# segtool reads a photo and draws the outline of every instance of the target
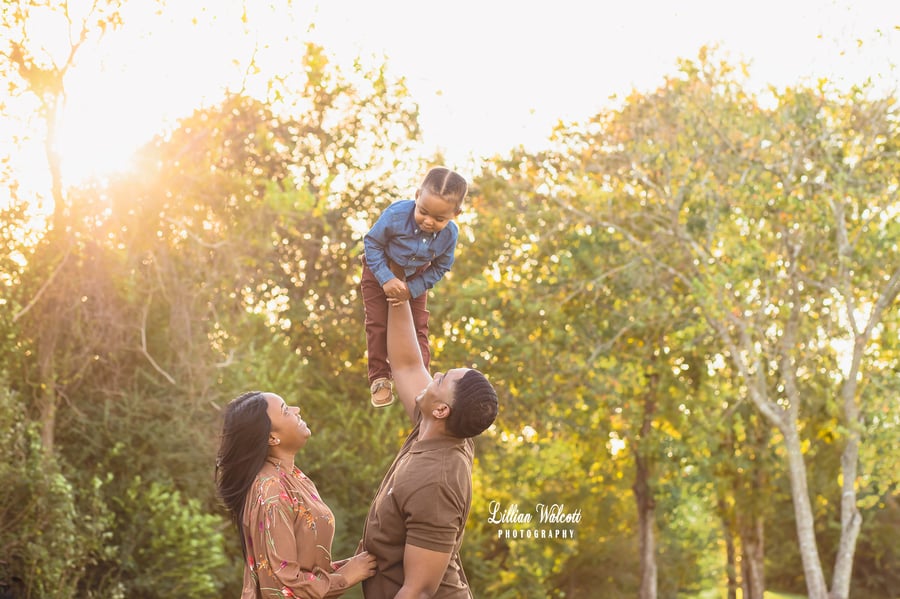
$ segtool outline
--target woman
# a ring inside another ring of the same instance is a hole
[[[289,407],[279,395],[254,391],[243,394],[230,402],[226,409],[216,470],[217,488],[239,531],[245,563],[242,599],[338,597],[351,587],[374,574],[374,557],[365,552],[339,562],[332,562],[331,548],[334,532],[334,518],[332,512],[320,498],[314,483],[295,466],[295,455],[306,443],[311,433],[296,407]]]

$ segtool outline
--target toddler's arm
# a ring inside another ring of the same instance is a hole
[[[385,210],[363,239],[366,263],[378,281],[383,286],[395,277],[390,268],[386,251],[389,242],[396,234],[393,229],[390,210]]]
[[[432,288],[451,268],[454,261],[455,244],[445,253],[435,257],[432,261],[429,267],[420,274],[407,280],[406,284],[409,290],[411,297],[418,297],[423,293]]]

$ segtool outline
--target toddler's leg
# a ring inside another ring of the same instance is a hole
[[[360,286],[365,310],[365,325],[367,349],[368,375],[372,404],[378,407],[389,405],[393,400],[393,394],[390,382],[391,373],[387,358],[387,312],[389,308],[386,297],[380,284],[363,260],[363,268]]]

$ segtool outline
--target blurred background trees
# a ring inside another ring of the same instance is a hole
[[[826,84],[751,94],[739,69],[702,50],[654,91],[634,94],[587,122],[560,126],[541,153],[516,150],[482,164],[460,219],[461,241],[455,266],[430,299],[435,370],[465,365],[486,371],[499,390],[502,408],[496,426],[479,439],[474,502],[462,556],[477,597],[676,597],[715,591],[758,598],[767,587],[822,597],[888,598],[897,586],[898,478],[898,204],[900,145],[896,99],[861,88],[842,93]],[[247,388],[271,389],[301,407],[315,435],[299,459],[337,515],[336,556],[354,551],[373,491],[405,434],[406,421],[397,409],[374,411],[367,404],[358,260],[363,232],[386,204],[412,195],[416,181],[430,164],[411,150],[419,134],[416,108],[402,81],[383,68],[342,72],[315,44],[304,47],[300,71],[279,77],[262,100],[236,90],[189,116],[142,148],[133,172],[68,188],[59,178],[53,146],[54,102],[63,102],[66,62],[44,64],[28,45],[28,2],[18,12],[5,9],[2,67],[10,92],[34,98],[46,138],[53,216],[36,228],[13,161],[5,160],[0,281],[0,448],[0,590],[13,597],[231,597],[239,591],[241,565],[237,540],[214,496],[212,475],[221,406]],[[542,502],[582,511],[574,540],[506,540],[488,520],[491,501],[529,511]],[[68,54],[120,24],[119,3],[100,3]]]

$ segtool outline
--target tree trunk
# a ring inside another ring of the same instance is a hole
[[[744,599],[763,599],[765,590],[764,567],[764,523],[763,518],[754,515],[741,526],[742,563],[743,595]]]
[[[808,599],[829,599],[816,540],[811,502],[809,495],[806,472],[796,423],[790,423],[782,428],[789,469],[792,499],[799,545],[805,580],[807,585]]]
[[[60,334],[65,322],[58,289],[52,287],[56,282],[56,277],[51,275],[47,286],[52,288],[38,300],[42,303],[28,317],[28,323],[24,326],[33,331],[38,369],[38,387],[35,392],[35,400],[40,423],[42,450],[46,456],[52,456],[55,451],[55,430],[57,411],[57,384],[58,380],[57,363],[57,352]]]
[[[723,534],[726,546],[727,599],[737,599],[737,575],[736,552],[734,537],[731,525],[728,518],[723,515],[722,518]],[[721,507],[722,502],[720,499],[720,509],[725,509]]]
[[[39,409],[41,421],[41,435],[43,450],[49,457],[55,452],[55,430],[57,410],[57,388],[56,356],[58,333],[57,327],[62,325],[59,307],[63,295],[54,291],[49,293],[52,303],[49,310],[44,313],[52,316],[44,322],[37,322],[36,326],[42,329],[38,343],[38,358],[40,362],[40,376]],[[59,96],[53,95],[42,99],[44,117],[47,127],[47,133],[44,142],[46,160],[50,176],[51,194],[54,204],[52,219],[51,246],[53,242],[68,239],[69,233],[64,222],[67,211],[66,199],[63,188],[61,155],[57,152],[59,115],[61,108]],[[52,286],[53,280],[49,279],[48,283]],[[59,254],[65,256],[63,249]],[[57,249],[65,247],[61,244]]]
[[[640,563],[641,581],[639,593],[639,599],[657,599],[657,566],[655,554],[655,537],[654,533],[655,511],[655,503],[648,481],[648,469],[646,459],[635,451],[636,469],[636,478],[633,487],[638,510],[640,553]]]
[[[842,486],[841,507],[841,532],[832,580],[831,599],[848,599],[850,587],[853,562],[857,540],[860,531],[862,519],[857,506],[857,496],[855,486],[857,478],[859,442],[859,431],[851,430],[841,457]]]
[[[840,508],[841,522],[841,531],[832,579],[831,599],[848,599],[850,587],[854,555],[862,519],[857,504],[856,482],[858,477],[860,433],[858,427],[860,422],[859,408],[856,402],[857,387],[862,358],[868,338],[867,333],[856,337],[850,370],[841,388],[841,395],[845,421],[848,428],[847,440],[841,456],[842,491]]]
[[[55,343],[48,347],[43,343],[39,342],[40,360],[39,365],[40,387],[37,398],[38,404],[38,410],[41,426],[41,438],[42,450],[46,456],[53,456],[55,449],[56,396],[55,373],[53,367],[53,355],[55,351]],[[51,335],[54,339],[56,335]]]
[[[647,441],[652,433],[652,423],[656,405],[654,395],[659,376],[651,370],[646,376],[647,384],[647,392],[644,399],[642,420],[640,434],[634,445],[636,471],[633,489],[637,505],[639,529],[640,563],[641,581],[638,599],[657,599],[657,571],[655,533],[655,501],[650,483],[651,459],[645,457],[642,445]]]

